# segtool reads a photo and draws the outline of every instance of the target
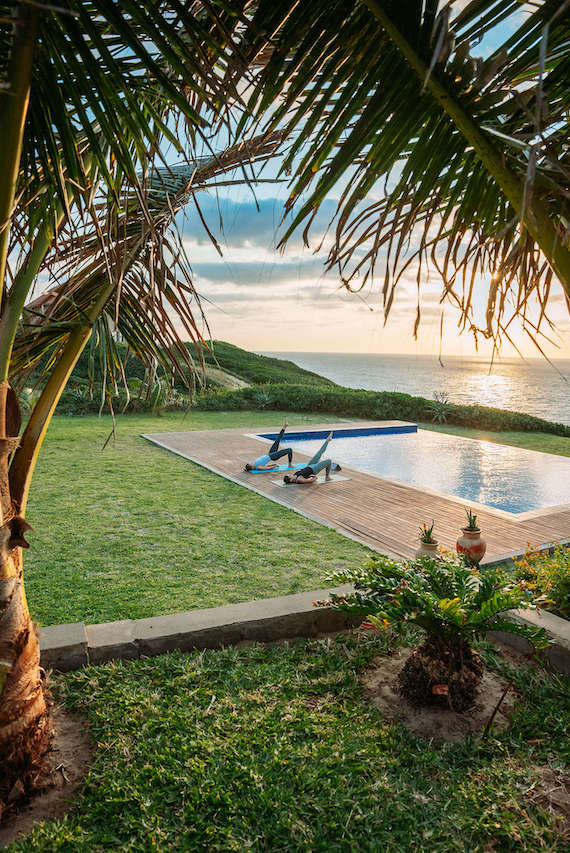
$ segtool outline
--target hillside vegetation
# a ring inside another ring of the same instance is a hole
[[[217,362],[222,369],[252,384],[298,384],[321,387],[340,388],[335,383],[313,372],[303,369],[291,361],[259,355],[222,341],[212,341],[210,344],[213,355],[205,353],[205,363],[213,365]]]
[[[208,341],[202,352],[206,370],[206,376],[201,375],[200,360],[193,345],[187,344],[188,350],[196,366],[198,377],[198,385],[203,385],[207,388],[218,387],[238,387],[244,384],[289,383],[323,387],[340,387],[330,380],[302,368],[290,361],[258,355],[223,341]],[[71,375],[68,387],[75,388],[84,386],[93,388],[95,397],[99,397],[105,363],[99,352],[92,352],[88,345],[81,355]],[[146,377],[145,367],[137,356],[128,351],[125,344],[116,343],[117,355],[124,367],[124,374],[128,382],[135,380],[143,381]],[[28,383],[33,386],[42,372],[43,362],[41,362]],[[179,380],[174,387],[182,393],[187,390],[187,386]],[[156,375],[159,379],[164,377],[164,371],[159,366]],[[231,382],[232,376],[239,381]]]
[[[102,393],[101,364],[89,351],[83,352],[56,411],[61,414],[87,414],[106,410],[110,403],[115,412],[138,412],[198,409],[204,411],[271,410],[304,412],[344,418],[373,419],[395,419],[438,425],[445,431],[456,428],[480,431],[547,434],[570,439],[570,427],[522,413],[476,405],[461,405],[395,392],[381,392],[345,388],[317,374],[299,367],[291,361],[255,354],[223,341],[213,340],[203,352],[205,369],[201,390],[191,396],[187,387],[181,384],[173,387],[159,371],[149,387],[143,364],[132,354],[127,356],[126,347],[119,343],[118,350],[125,364],[125,374],[129,387],[129,396],[120,384],[116,392],[108,382],[106,393]]]

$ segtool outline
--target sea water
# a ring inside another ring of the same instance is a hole
[[[289,360],[306,369],[313,371],[345,387],[381,391],[399,391],[434,400],[436,394],[446,394],[450,402],[461,404],[477,404],[523,412],[549,420],[570,425],[570,360],[557,360],[552,367],[545,359],[502,359],[494,364],[490,373],[488,360],[481,358],[445,357],[441,366],[437,358],[431,356],[367,354],[278,352],[263,354]]]

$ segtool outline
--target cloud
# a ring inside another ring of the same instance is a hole
[[[230,280],[254,288],[263,287],[269,283],[294,282],[302,279],[316,281],[324,276],[324,257],[314,257],[286,259],[274,256],[270,259],[258,261],[236,261],[229,258],[225,260],[202,262],[192,262],[192,253],[190,252],[192,268],[197,278],[205,278],[212,282],[222,282]],[[336,280],[337,276],[329,272],[328,277]]]
[[[259,209],[253,200],[240,201],[226,196],[217,198],[210,194],[198,194],[198,202],[202,215],[209,228],[221,244],[227,248],[245,246],[275,247],[285,232],[287,225],[293,220],[291,216],[282,224],[284,210],[283,201],[277,197],[259,200]],[[191,202],[177,218],[177,222],[185,238],[196,242],[200,245],[210,245],[211,241],[204,227],[195,205]],[[336,200],[324,199],[310,230],[312,245],[317,246],[319,240],[325,232],[336,211]],[[289,249],[295,248],[299,249],[303,246],[301,226],[287,243]]]

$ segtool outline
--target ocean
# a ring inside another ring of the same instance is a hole
[[[549,420],[570,425],[570,360],[555,361],[556,369],[543,359],[504,359],[494,364],[490,374],[488,360],[481,358],[444,357],[442,367],[437,359],[431,356],[405,355],[283,352],[264,352],[263,354],[292,361],[301,367],[315,372],[349,388],[383,391],[397,391],[433,399],[436,393],[446,395],[451,403],[477,404],[523,412]]]

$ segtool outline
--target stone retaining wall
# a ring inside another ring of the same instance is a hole
[[[41,665],[45,668],[66,671],[119,658],[126,659],[157,655],[177,649],[186,650],[221,647],[246,642],[266,642],[338,632],[358,624],[362,620],[329,608],[314,608],[313,601],[328,598],[330,588],[287,596],[136,620],[127,620],[87,626],[83,622],[40,628]],[[545,611],[525,611],[516,613],[518,620],[546,629],[552,641],[551,647],[542,653],[553,669],[570,674],[570,623]],[[526,639],[508,633],[489,632],[489,639],[499,641],[526,653],[533,651]],[[351,587],[345,586],[333,590],[340,594],[350,591]]]

